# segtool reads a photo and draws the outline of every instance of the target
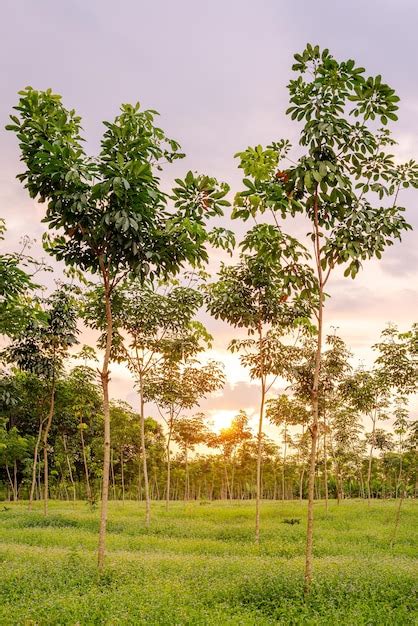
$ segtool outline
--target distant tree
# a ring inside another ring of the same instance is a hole
[[[111,471],[114,488],[114,496],[116,500],[114,457],[118,459],[120,471],[122,502],[125,502],[125,482],[126,464],[133,459],[138,448],[135,444],[139,439],[140,424],[137,415],[128,403],[120,401],[112,401],[111,406],[112,439],[111,460]]]
[[[267,407],[266,416],[271,423],[279,427],[283,427],[283,447],[282,470],[282,499],[285,500],[285,483],[286,461],[287,445],[289,440],[288,427],[293,426],[302,425],[304,428],[309,421],[310,416],[305,404],[297,398],[292,398],[285,394],[282,394],[276,398],[268,400]]]
[[[234,483],[236,460],[237,453],[242,445],[253,437],[252,433],[248,425],[249,419],[245,411],[241,410],[232,420],[229,427],[221,429],[219,434],[213,434],[208,440],[209,447],[216,448],[220,448],[222,451],[225,479],[226,492],[232,500],[234,496]],[[229,479],[228,472],[228,464],[231,468],[231,473]]]
[[[102,404],[100,396],[100,388],[96,380],[97,376],[97,372],[86,364],[77,366],[72,369],[67,377],[65,382],[67,390],[67,406],[71,413],[77,421],[78,433],[80,439],[82,460],[85,478],[86,493],[88,501],[91,506],[95,500],[95,495],[92,488],[89,465],[91,452],[90,446],[86,441],[86,435],[90,433],[90,437],[96,431],[98,424],[102,419]],[[83,348],[77,356],[86,359],[95,359],[95,353],[93,349],[83,345]]]
[[[18,463],[24,463],[30,453],[30,439],[21,435],[16,427],[12,427],[9,431],[6,427],[7,420],[0,417],[0,466],[5,468],[11,491],[13,495],[13,500],[17,502],[19,489],[18,480]],[[12,478],[11,470],[14,473]]]
[[[6,351],[7,358],[14,363],[23,371],[30,372],[39,376],[46,381],[49,387],[49,409],[47,415],[43,417],[39,425],[38,437],[35,446],[32,482],[29,503],[31,509],[35,489],[37,453],[41,439],[43,446],[44,474],[44,514],[48,514],[48,437],[54,414],[57,380],[63,370],[64,362],[70,348],[77,343],[77,318],[73,298],[69,296],[65,289],[61,288],[53,293],[47,300],[45,311],[45,324],[41,325],[32,323],[22,336],[13,341]]]
[[[365,445],[360,438],[362,430],[362,426],[359,412],[353,409],[352,405],[346,403],[338,393],[333,395],[333,401],[329,407],[329,420],[331,444],[331,453],[334,464],[334,469],[338,504],[344,496],[344,475],[351,470],[358,475],[361,486],[362,482],[362,460],[365,449]]]
[[[200,400],[204,398],[209,394],[223,387],[224,383],[223,367],[213,360],[202,366],[196,359],[188,358],[174,358],[171,352],[157,367],[152,370],[144,381],[144,397],[147,402],[154,402],[167,428],[166,443],[167,474],[166,491],[166,507],[168,508],[170,499],[171,477],[171,443],[175,426],[178,419],[185,410],[192,409],[198,405]]]
[[[185,483],[184,498],[187,502],[190,497],[189,461],[189,453],[193,451],[197,445],[205,443],[208,437],[209,431],[206,423],[204,414],[200,413],[190,417],[184,416],[177,419],[174,424],[172,436],[173,440],[177,443],[184,454],[185,462]]]
[[[26,235],[21,241],[21,247],[20,252],[0,254],[0,335],[15,337],[24,330],[32,320],[42,317],[42,310],[36,292],[39,287],[34,281],[35,276],[39,271],[49,269],[43,261],[39,261],[28,255],[31,242]],[[4,240],[6,228],[4,220],[0,217],[0,241]]]
[[[151,506],[145,441],[144,382],[149,372],[163,360],[168,351],[171,355],[176,346],[183,353],[193,354],[193,343],[197,350],[196,335],[190,332],[190,326],[195,315],[202,302],[202,295],[195,288],[182,286],[174,281],[170,284],[163,284],[158,291],[150,286],[142,286],[136,282],[129,282],[124,285],[120,295],[118,318],[120,326],[119,331],[119,355],[128,365],[135,378],[139,395],[141,450],[146,505],[145,522],[148,527],[150,522]],[[123,341],[123,334],[127,336],[127,341]]]

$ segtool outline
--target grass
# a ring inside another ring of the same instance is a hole
[[[263,502],[262,511],[262,537],[260,547],[253,543],[254,506],[251,502],[174,503],[167,513],[163,504],[154,503],[152,527],[144,529],[142,504],[110,502],[106,571],[99,579],[96,570],[98,512],[91,512],[85,503],[50,502],[50,517],[43,517],[40,505],[30,514],[24,504],[0,504],[0,625],[94,624],[201,625],[262,625],[272,624],[387,625],[418,624],[416,589],[417,574],[418,502],[404,502],[396,546],[390,547],[396,504],[392,501],[376,501],[369,508],[362,502],[346,501],[339,506],[332,501],[327,517],[323,503],[316,503],[315,581],[309,599],[303,598],[303,574],[306,521],[306,503]],[[300,524],[283,523],[292,518],[300,518]]]

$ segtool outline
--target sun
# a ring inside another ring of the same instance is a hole
[[[209,422],[212,426],[214,431],[218,432],[230,426],[232,420],[238,412],[235,410],[215,410],[209,412]]]

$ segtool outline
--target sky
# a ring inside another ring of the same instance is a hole
[[[188,157],[164,172],[162,184],[169,189],[175,177],[184,175],[189,168],[228,181],[233,191],[239,190],[241,177],[233,155],[244,147],[282,138],[297,142],[298,126],[283,114],[287,106],[286,86],[291,75],[292,55],[304,48],[307,41],[328,48],[337,59],[355,58],[371,74],[381,74],[401,98],[398,124],[392,129],[397,140],[396,157],[403,161],[418,156],[418,98],[416,28],[418,21],[418,3],[414,0],[315,0],[257,0],[175,0],[118,0],[2,0],[0,11],[0,215],[6,218],[8,230],[5,246],[9,250],[15,249],[22,234],[37,239],[32,249],[33,256],[42,256],[41,244],[43,206],[31,201],[15,177],[21,169],[16,138],[3,130],[20,89],[28,85],[38,89],[51,88],[62,95],[64,104],[81,114],[88,152],[96,153],[103,130],[102,120],[114,118],[121,102],[141,102],[142,106],[157,109],[161,115],[160,124],[170,136],[179,140]],[[387,251],[381,262],[369,262],[355,282],[337,275],[329,284],[326,317],[327,332],[334,326],[354,352],[354,363],[370,364],[374,356],[370,348],[387,322],[395,322],[404,330],[418,317],[418,193],[406,192],[400,199],[415,230]],[[201,403],[218,428],[242,408],[248,410],[254,421],[259,392],[235,356],[227,352],[228,341],[236,334],[231,328],[202,314],[202,319],[214,336],[214,346],[209,356],[224,362],[228,381],[224,392]],[[137,404],[132,384],[126,368],[114,365],[112,375],[112,395]],[[298,224],[286,225],[286,231],[303,237],[305,233]],[[218,258],[214,258],[210,270],[215,273]],[[82,341],[94,341],[87,334]]]

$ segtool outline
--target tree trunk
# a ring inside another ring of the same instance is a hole
[[[124,463],[123,448],[121,448],[120,451],[121,472],[121,476],[122,496],[122,501],[124,504],[125,500],[125,489],[124,470]]]
[[[305,466],[303,463],[302,469],[300,474],[299,489],[299,499],[301,503],[303,499],[303,484],[305,472]]]
[[[398,493],[401,481],[403,466],[403,462],[402,441],[402,434],[400,434],[399,446],[400,450],[400,451],[399,471],[398,475],[395,488],[395,499],[397,499],[398,495]]]
[[[168,434],[166,450],[167,458],[167,472],[166,495],[166,510],[168,510],[170,498],[171,473],[171,466],[170,447],[172,431],[172,425],[173,423],[172,416],[170,416],[169,432]]]
[[[225,484],[225,489],[221,490],[224,492],[225,498],[226,499],[230,498],[228,499],[232,500],[232,493],[230,487],[229,479],[228,477],[227,462],[225,458],[224,464]]]
[[[141,464],[141,459],[139,459],[138,468],[138,500],[141,501],[142,501],[142,483]]]
[[[111,450],[110,468],[111,472],[112,481],[113,499],[114,500],[116,500],[117,499],[116,494],[116,485],[115,481],[114,464],[114,459],[113,450]]]
[[[56,386],[55,379],[55,372],[53,376],[50,400],[50,407],[45,427],[42,438],[43,444],[44,472],[44,515],[47,516],[48,512],[49,482],[48,459],[48,437],[53,418],[55,402],[55,390]]]
[[[67,436],[63,435],[63,441],[64,449],[66,456],[67,465],[69,472],[70,481],[72,485],[73,491],[73,500],[75,503],[76,499],[76,490],[75,483],[73,477],[70,460],[69,457],[67,449],[66,441],[66,437]]]
[[[16,502],[18,499],[19,491],[18,487],[17,472],[17,462],[15,458],[14,463],[14,476],[13,478],[14,482],[14,486],[16,497]]]
[[[316,459],[319,421],[319,380],[321,364],[322,348],[323,318],[324,284],[323,280],[320,254],[320,236],[318,218],[318,199],[316,194],[314,206],[315,248],[315,252],[319,293],[317,345],[312,390],[312,405],[313,421],[310,429],[311,437],[311,448],[309,462],[308,489],[308,503],[306,547],[305,564],[304,587],[306,593],[310,591],[312,581],[313,563],[313,539],[314,517],[314,500],[315,478]]]
[[[142,467],[144,479],[145,505],[145,523],[146,527],[149,527],[151,518],[151,505],[149,489],[148,471],[145,438],[145,422],[144,407],[143,384],[142,374],[140,376],[139,380],[140,408],[140,431],[141,443]]]
[[[189,500],[189,477],[188,456],[188,450],[186,447],[185,452],[185,485],[184,500],[187,501]]]
[[[329,497],[328,488],[328,469],[327,465],[328,461],[327,448],[327,429],[326,414],[324,409],[324,436],[323,440],[324,450],[324,478],[325,500],[325,509],[328,514],[328,501]]]
[[[83,426],[82,417],[80,417],[80,435],[82,451],[83,462],[85,474],[86,482],[86,492],[88,501],[91,506],[92,504],[92,494],[90,484],[89,473],[85,448],[83,429],[82,426]]]
[[[102,491],[100,521],[98,549],[98,568],[101,572],[104,566],[106,533],[108,506],[109,480],[110,456],[110,415],[109,392],[109,366],[112,342],[112,320],[111,297],[108,272],[105,269],[103,257],[100,257],[100,264],[104,281],[105,299],[106,323],[106,345],[101,375],[101,380],[103,392],[104,437],[103,473],[102,480]]]
[[[374,439],[376,427],[376,411],[372,418],[373,427],[372,428],[372,435],[370,448],[368,466],[367,483],[368,505],[370,507],[371,495],[371,489],[370,485],[371,481],[371,475],[373,455],[374,445]]]
[[[16,493],[14,484],[10,474],[8,463],[6,462],[5,466],[6,470],[6,475],[7,473],[8,478],[11,488],[13,497],[13,501],[16,502],[17,498],[17,494]]]
[[[284,425],[284,446],[283,455],[282,476],[282,501],[286,500],[285,499],[285,468],[286,464],[287,442],[287,424],[285,420]]]
[[[265,382],[263,377],[262,382],[260,409],[259,416],[259,422],[257,440],[257,465],[256,488],[256,513],[255,536],[255,540],[257,544],[259,543],[260,531],[260,509],[262,493],[261,477],[262,455],[262,445],[263,447],[262,436],[263,432],[262,429],[265,398]]]

